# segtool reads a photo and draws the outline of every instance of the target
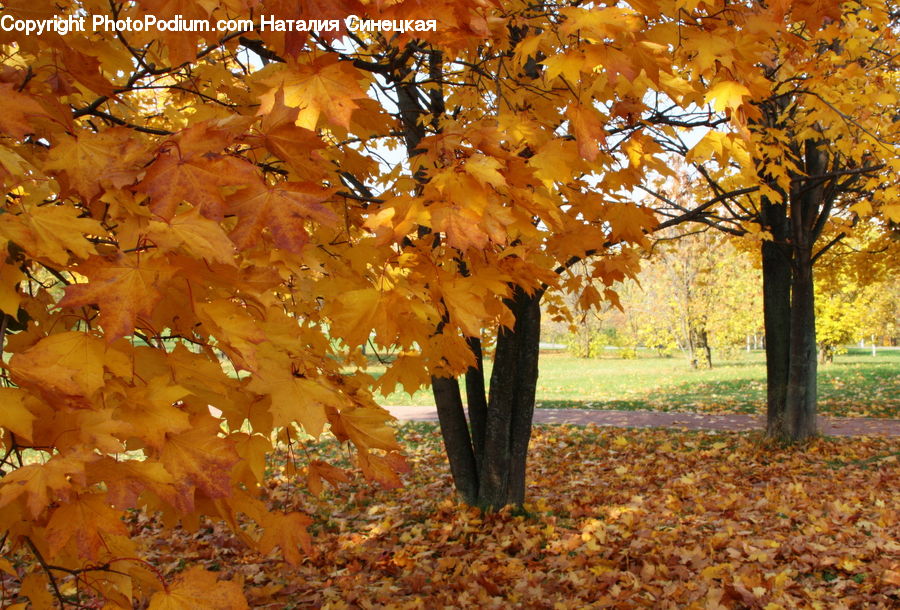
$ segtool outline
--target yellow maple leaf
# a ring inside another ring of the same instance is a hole
[[[107,341],[112,342],[133,332],[139,316],[149,317],[155,304],[163,297],[160,284],[176,272],[165,261],[148,256],[126,255],[122,254],[111,260],[96,256],[78,266],[78,272],[89,278],[88,284],[75,284],[66,287],[66,294],[59,304],[63,307],[80,307],[86,305],[99,305],[101,313],[101,319]]]
[[[299,109],[295,125],[314,131],[319,123],[319,118],[322,113],[335,125],[348,129],[353,111],[360,107],[353,101],[367,98],[365,92],[359,85],[359,73],[345,62],[339,62],[336,57],[324,55],[308,64],[289,64],[267,81],[274,86],[261,97],[260,114],[268,114],[275,106],[276,96],[281,96],[285,106]]]
[[[577,141],[580,155],[589,161],[595,161],[599,154],[601,145],[605,143],[606,134],[598,113],[595,108],[582,104],[576,104],[570,106],[566,111],[566,115],[570,122],[572,131]]]
[[[218,421],[206,415],[192,418],[192,430],[169,436],[161,453],[160,458],[167,471],[173,475],[179,486],[186,490],[196,489],[211,499],[228,497],[233,492],[230,484],[231,470],[239,458],[230,439],[224,439],[217,436],[220,429]]]
[[[705,96],[705,103],[711,103],[716,111],[719,112],[729,109],[736,109],[744,103],[744,98],[750,96],[750,91],[746,86],[734,81],[721,81],[708,90]]]
[[[474,154],[467,159],[463,167],[465,171],[481,182],[498,188],[506,184],[506,180],[499,170],[503,169],[503,165],[498,159],[481,154]]]
[[[186,212],[174,216],[167,222],[151,220],[149,224],[148,240],[164,251],[175,250],[181,248],[193,257],[215,263],[220,263],[234,266],[234,245],[218,223],[202,216],[198,207],[194,207]]]
[[[261,520],[260,525],[263,529],[263,534],[257,542],[257,546],[262,553],[269,553],[276,547],[280,548],[285,561],[291,565],[299,565],[301,558],[297,547],[303,548],[305,552],[310,553],[312,549],[310,537],[306,529],[313,521],[307,516],[297,512],[282,514],[268,511]]]
[[[97,560],[102,550],[106,547],[106,540],[111,536],[126,536],[128,532],[119,512],[109,506],[104,493],[81,494],[76,498],[65,503],[54,509],[47,524],[46,537],[50,551],[54,555],[58,554],[70,541],[74,541],[79,557],[88,560]]]
[[[132,130],[122,127],[116,127],[96,134],[86,131],[79,134],[77,138],[66,135],[52,146],[44,169],[58,173],[64,186],[80,195],[86,200],[91,200],[101,194],[105,186],[119,188],[134,183],[142,169],[141,148],[134,139]]]
[[[10,361],[10,369],[15,383],[67,395],[78,396],[91,396],[104,385],[104,371],[108,370],[121,375],[130,375],[131,363],[124,355],[113,350],[108,350],[103,341],[86,333],[70,331],[45,337],[29,348],[14,355]]]
[[[372,328],[372,323],[380,304],[381,292],[373,288],[363,288],[365,289],[352,290],[338,296],[334,305],[328,309],[328,314],[332,322],[332,331],[334,335],[343,339],[350,346],[363,344],[368,338]]]
[[[24,403],[25,394],[19,388],[0,388],[0,426],[28,440],[32,439],[32,426],[35,416],[28,409]]]
[[[43,206],[31,206],[21,215],[3,214],[0,218],[0,235],[24,247],[36,258],[48,260],[59,265],[67,265],[72,253],[81,259],[88,258],[95,250],[94,246],[84,235],[105,235],[106,231],[101,224],[90,218],[81,217],[81,212],[71,205],[45,205]]]
[[[231,210],[238,215],[238,223],[229,236],[239,248],[249,248],[257,242],[264,229],[268,229],[276,246],[299,254],[309,239],[306,222],[313,221],[326,225],[333,225],[338,217],[324,204],[331,196],[331,191],[313,183],[282,183],[271,187],[256,179],[250,186],[239,191],[229,199]]]
[[[393,429],[388,426],[387,422],[396,419],[387,411],[379,407],[353,407],[339,412],[339,419],[341,426],[348,437],[359,448],[372,449],[399,450],[400,446],[396,441]]]
[[[450,319],[460,327],[464,333],[470,336],[479,336],[482,327],[490,317],[487,312],[483,296],[475,288],[474,282],[466,278],[454,278],[441,284],[441,293],[450,315]]]
[[[70,497],[77,485],[85,483],[85,456],[74,454],[65,456],[55,456],[43,464],[31,464],[20,467],[3,477],[0,487],[0,509],[23,495],[25,496],[25,507],[32,517],[37,518],[53,502]]]

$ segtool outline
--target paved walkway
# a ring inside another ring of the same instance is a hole
[[[740,414],[723,415],[681,412],[629,411],[576,409],[547,409],[537,408],[534,417],[535,423],[548,423],[626,427],[667,427],[703,430],[742,431],[764,429],[765,424],[764,417],[756,415]],[[819,416],[819,429],[824,435],[839,436],[862,436],[867,435],[900,437],[900,420],[872,418],[835,418]],[[400,421],[438,421],[436,407],[412,406],[387,406],[388,410]]]

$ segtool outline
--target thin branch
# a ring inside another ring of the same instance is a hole
[[[842,232],[831,240],[816,253],[811,259],[810,264],[814,264],[818,258],[839,242],[846,236],[846,232]]]

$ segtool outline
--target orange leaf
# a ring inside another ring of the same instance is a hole
[[[35,417],[24,404],[24,393],[18,388],[0,388],[0,426],[28,440],[32,439],[32,424]]]
[[[309,465],[308,480],[308,486],[310,490],[315,496],[322,492],[322,485],[321,480],[324,479],[334,486],[340,483],[348,483],[349,479],[345,471],[332,465],[326,463],[320,460],[312,460]]]
[[[52,502],[69,497],[77,484],[84,482],[85,461],[78,456],[55,456],[45,464],[31,464],[20,467],[5,476],[0,484],[0,509],[25,494],[26,498],[25,505],[32,517],[37,518]]]
[[[0,131],[22,139],[25,135],[37,132],[36,126],[37,123],[55,119],[47,109],[35,97],[17,91],[15,85],[8,83],[0,83]]]
[[[246,249],[255,244],[264,229],[268,229],[277,247],[299,253],[309,240],[306,223],[312,220],[329,226],[336,222],[337,216],[323,204],[331,195],[330,191],[310,183],[282,183],[271,188],[257,180],[246,189],[241,190],[230,199],[231,207],[238,216],[238,223],[230,236],[239,248]]]
[[[741,105],[745,97],[749,97],[750,93],[749,89],[745,86],[739,83],[732,81],[721,81],[711,88],[706,94],[705,99],[706,103],[712,103],[714,109],[718,112],[728,109],[734,109]]]
[[[64,307],[77,307],[94,304],[99,306],[106,339],[110,343],[121,337],[132,334],[139,316],[149,317],[155,304],[163,297],[159,284],[175,272],[161,261],[143,256],[121,254],[111,261],[96,255],[78,267],[77,272],[89,278],[89,283],[66,286],[66,294],[59,304]]]
[[[354,407],[340,412],[339,416],[344,429],[349,437],[357,447],[366,449],[374,448],[399,451],[400,447],[395,439],[393,430],[386,423],[395,419],[388,411],[377,407]]]
[[[320,115],[324,114],[332,124],[348,129],[352,112],[359,107],[353,100],[366,98],[365,92],[359,85],[359,72],[345,62],[339,62],[335,56],[323,55],[308,65],[292,64],[284,68],[270,83],[275,86],[261,98],[260,114],[266,114],[272,110],[277,95],[282,95],[286,106],[299,109],[296,125],[315,131],[318,124]]]
[[[177,214],[167,222],[151,221],[147,239],[166,251],[181,248],[193,257],[215,263],[234,265],[234,246],[218,223],[200,215],[200,208],[195,207],[184,213]]]
[[[367,478],[376,482],[383,487],[387,489],[396,489],[402,487],[402,483],[397,473],[388,461],[380,456],[362,450],[358,455],[359,465],[363,473]]]
[[[193,567],[181,574],[174,583],[165,590],[154,594],[150,601],[149,610],[194,610],[198,608],[214,608],[218,610],[244,610],[249,608],[239,585],[233,582],[217,580],[216,575],[199,567]]]
[[[231,441],[218,437],[219,425],[217,421],[207,416],[199,416],[192,419],[193,429],[170,437],[162,451],[160,458],[167,471],[173,475],[181,488],[188,489],[195,488],[210,498],[221,498],[229,496],[232,491],[230,483],[232,467],[240,460]]]
[[[60,175],[65,191],[71,190],[79,194],[86,200],[91,200],[103,192],[105,185],[119,188],[133,183],[141,170],[141,164],[138,157],[140,150],[131,131],[123,127],[110,129],[96,134],[89,132],[80,133],[78,137],[64,136],[52,147],[48,156],[48,162],[43,166],[47,170],[56,170]]]
[[[595,161],[600,151],[600,146],[605,144],[606,134],[598,113],[593,107],[580,104],[572,105],[567,109],[566,114],[570,121],[572,130],[577,142],[580,155],[589,161]]]
[[[160,155],[150,167],[137,189],[151,197],[150,208],[157,216],[169,221],[175,214],[179,203],[186,201],[198,207],[204,216],[217,220],[223,219],[225,199],[222,189],[227,186],[241,186],[258,179],[252,166],[235,158],[211,153],[193,158],[182,158],[177,151],[170,151]]]
[[[23,246],[30,253],[37,258],[46,259],[59,265],[68,265],[72,254],[80,258],[87,258],[96,252],[94,245],[85,238],[85,234],[98,235],[105,235],[106,231],[101,224],[90,218],[81,217],[81,212],[72,205],[44,205],[30,208],[20,215],[3,214],[0,218],[0,235]]]
[[[103,341],[86,333],[70,331],[51,335],[42,339],[28,349],[13,356],[9,365],[14,381],[20,385],[30,385],[41,390],[75,396],[91,396],[104,385],[104,370],[123,375],[130,374],[131,364],[122,353],[107,348]]]
[[[121,519],[121,513],[111,508],[107,503],[103,493],[83,494],[61,505],[52,512],[47,526],[46,537],[51,554],[56,555],[71,541],[75,542],[79,557],[89,560],[98,560],[109,536],[124,536],[129,533]]]
[[[271,512],[266,514],[260,524],[264,529],[263,535],[257,543],[260,552],[269,554],[276,546],[281,548],[284,559],[291,565],[298,565],[301,559],[298,548],[302,548],[307,553],[311,553],[312,549],[309,535],[306,529],[313,521],[307,516],[299,513],[280,514]]]

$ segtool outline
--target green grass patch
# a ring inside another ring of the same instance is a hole
[[[642,357],[630,360],[608,358],[580,359],[564,354],[542,354],[537,392],[537,408],[571,408],[702,412],[709,413],[763,413],[765,408],[766,382],[765,360],[762,352],[742,353],[729,360],[715,360],[711,370],[692,370],[683,358]],[[881,350],[874,358],[868,350],[850,349],[848,353],[837,357],[834,363],[819,366],[818,377],[819,407],[821,413],[834,416],[900,417],[900,350]],[[380,401],[386,405],[432,405],[434,399],[427,389],[410,396],[404,392],[395,392]],[[487,361],[487,373],[489,377],[491,363]],[[373,367],[372,372],[379,373],[378,367]]]

